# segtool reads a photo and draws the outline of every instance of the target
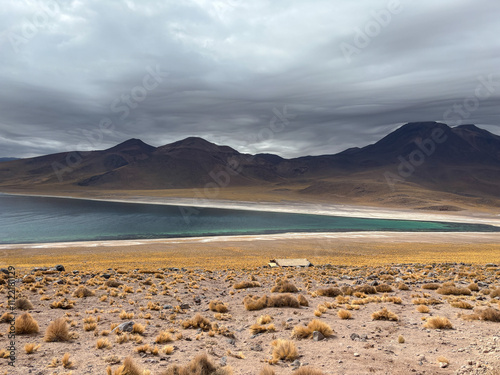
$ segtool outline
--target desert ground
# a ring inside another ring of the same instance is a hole
[[[7,374],[109,374],[113,375],[236,374],[278,375],[363,374],[500,374],[500,233],[420,233],[360,232],[356,233],[292,233],[271,235],[13,245],[0,245],[2,267],[15,266],[15,275],[0,272],[0,358],[0,369]],[[478,222],[498,225],[498,218],[490,212],[420,212],[419,219],[430,220],[445,216],[448,221]],[[334,209],[355,215],[409,215],[405,210],[379,210],[336,205]],[[268,261],[276,258],[307,258],[315,266],[304,268],[269,268]],[[15,330],[15,369],[8,365],[11,358],[10,329]],[[14,283],[16,291],[15,301],[9,298],[10,283]],[[14,314],[9,315],[9,302],[15,304]],[[325,207],[304,207],[316,211]]]

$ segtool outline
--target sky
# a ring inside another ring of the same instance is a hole
[[[3,0],[0,15],[0,156],[28,157],[64,151],[105,149],[131,138],[139,138],[155,147],[195,135],[249,153],[274,153],[286,157],[337,153],[348,148],[373,143],[404,123],[416,121],[440,121],[452,126],[472,123],[500,135],[500,21],[500,2],[488,0],[355,0],[157,0]]]

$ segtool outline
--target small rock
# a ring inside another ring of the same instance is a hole
[[[65,271],[65,267],[62,265],[57,265],[54,267],[56,271],[60,272],[64,272]]]
[[[181,309],[185,310],[190,308],[190,305],[188,304],[181,304],[180,307]]]
[[[118,330],[122,332],[132,332],[133,327],[135,323],[134,321],[128,321],[130,322],[126,322],[122,323],[113,329],[112,332],[113,332],[116,330]]]
[[[259,344],[255,344],[250,347],[250,350],[260,352],[264,351],[263,350],[262,346]]]
[[[440,368],[444,368],[448,367],[448,363],[444,362],[440,362],[439,364]]]
[[[321,341],[325,339],[325,337],[322,333],[318,331],[314,331],[313,334],[313,340],[316,341]]]
[[[227,356],[223,356],[222,358],[221,356],[220,362],[220,366],[223,367],[227,365]]]
[[[104,279],[109,279],[111,276],[111,274],[107,273],[105,273],[101,275]]]
[[[360,357],[360,355],[361,354],[357,353],[352,354],[355,356],[353,357]]]

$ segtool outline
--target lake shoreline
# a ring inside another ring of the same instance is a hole
[[[42,194],[10,193],[0,192],[0,194],[33,197],[39,197],[82,200],[102,202],[108,202],[153,205],[178,206],[202,208],[210,208],[234,210],[243,210],[261,212],[270,212],[335,216],[372,219],[385,219],[458,223],[469,224],[482,224],[500,227],[500,217],[489,214],[471,212],[447,214],[442,213],[418,212],[407,209],[394,209],[364,206],[329,204],[320,204],[289,202],[283,203],[217,200],[189,198],[179,198],[144,196],[100,197],[83,197]]]

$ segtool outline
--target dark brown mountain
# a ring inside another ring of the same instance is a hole
[[[463,196],[498,198],[500,183],[500,137],[473,125],[464,125],[453,128],[441,123],[429,122],[406,124],[375,143],[362,148],[352,148],[334,155],[309,156],[291,159],[286,159],[270,154],[247,155],[230,147],[216,145],[201,138],[192,137],[160,147],[153,147],[137,139],[131,139],[107,150],[87,152],[68,152],[27,159],[22,159],[4,162],[0,166],[0,188],[8,190],[26,188],[79,189],[84,190],[93,189],[116,190],[202,188],[206,186],[229,187],[252,187],[263,189],[287,190],[285,186],[295,186],[298,193],[302,195],[359,197],[364,195],[385,199],[398,189],[409,190],[438,191]]]

